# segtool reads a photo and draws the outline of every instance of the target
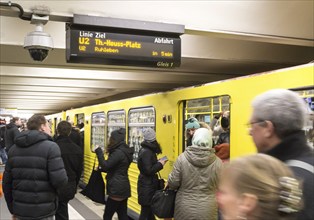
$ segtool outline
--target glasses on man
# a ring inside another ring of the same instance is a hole
[[[258,120],[260,121],[256,121],[250,122],[246,124],[248,128],[251,128],[253,124],[257,124],[265,122],[265,120]]]

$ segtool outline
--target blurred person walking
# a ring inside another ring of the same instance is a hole
[[[76,193],[82,171],[83,165],[83,152],[81,148],[71,140],[69,136],[71,132],[72,128],[71,124],[66,121],[61,121],[57,127],[58,135],[55,141],[60,147],[61,155],[67,173],[68,181],[66,185],[62,187],[58,190],[59,199],[58,208],[55,216],[57,220],[69,220],[68,207],[68,202],[73,199]]]
[[[152,198],[154,194],[159,188],[159,184],[158,177],[157,173],[162,170],[167,160],[163,159],[157,160],[157,154],[161,154],[162,150],[160,144],[156,140],[156,133],[152,128],[148,128],[143,131],[144,140],[141,144],[142,148],[139,152],[138,163],[137,163],[140,173],[138,179],[137,192],[138,190],[138,202],[141,206],[141,211],[140,215],[139,220],[154,220],[155,218],[151,208],[151,204]]]
[[[257,96],[252,102],[253,110],[249,124],[250,124],[250,133],[256,146],[258,152],[267,154],[280,160],[290,166],[294,173],[303,183],[303,191],[304,209],[299,213],[298,220],[314,220],[314,194],[313,190],[314,182],[314,158],[313,149],[309,146],[308,146],[304,130],[305,123],[307,119],[308,111],[305,102],[295,92],[284,89],[273,89]]]
[[[0,123],[1,123],[0,126],[0,165],[3,164],[5,164],[7,160],[7,154],[5,150],[5,128],[6,130],[5,125],[6,127],[5,122],[5,120],[1,120]]]
[[[8,154],[8,160],[6,164],[3,179],[3,190],[8,208],[15,219],[30,219],[53,220],[56,211],[58,199],[57,190],[61,187],[66,184],[68,179],[61,156],[60,150],[57,144],[52,141],[51,134],[51,130],[47,121],[43,115],[33,115],[27,122],[28,131],[24,131],[15,139],[15,143],[11,148]]]
[[[101,171],[106,172],[106,187],[108,196],[103,217],[104,220],[111,220],[115,212],[117,212],[119,220],[128,220],[127,211],[127,203],[128,199],[131,195],[131,190],[130,183],[128,175],[128,169],[133,159],[133,155],[134,149],[129,147],[125,142],[125,137],[126,133],[124,128],[119,128],[121,129],[112,131],[110,136],[109,143],[106,149],[107,153],[109,153],[107,161],[105,160],[103,152],[100,147],[96,146],[95,153],[96,153]]]
[[[195,131],[192,141],[192,146],[188,147],[183,153],[179,155],[168,178],[168,187],[171,189],[176,189],[178,190],[176,195],[174,217],[175,219],[186,220],[194,219],[203,220],[216,220],[218,211],[217,212],[216,194],[218,187],[218,183],[219,173],[222,167],[222,161],[216,156],[213,148],[212,147],[212,131],[205,128],[200,128]]]
[[[5,139],[5,148],[6,152],[9,152],[10,148],[14,145],[14,140],[20,133],[19,128],[22,124],[21,119],[18,117],[13,117],[8,125],[6,125],[5,134],[4,141]]]
[[[302,206],[302,201],[301,197],[302,193],[300,186],[293,173],[284,163],[273,157],[263,154],[256,154],[235,159],[223,168],[221,175],[217,197],[218,204],[224,220],[246,219],[251,220],[291,220],[296,219],[296,213]]]

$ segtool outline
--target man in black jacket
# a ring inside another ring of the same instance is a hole
[[[4,141],[5,139],[5,146],[6,152],[9,152],[9,150],[14,144],[14,140],[20,133],[21,132],[17,129],[21,126],[22,123],[20,118],[18,117],[13,117],[8,125],[6,125],[5,134]]]
[[[252,103],[253,111],[250,121],[251,128],[250,133],[257,148],[258,152],[267,154],[276,158],[286,163],[300,179],[303,183],[303,196],[304,208],[298,215],[299,220],[314,220],[314,199],[313,195],[314,177],[314,158],[313,151],[308,145],[303,129],[308,113],[309,113],[304,101],[294,92],[283,89],[275,89],[264,93],[256,97]]]
[[[62,121],[57,125],[58,136],[55,141],[59,145],[61,152],[61,156],[63,160],[67,174],[68,178],[67,184],[60,189],[58,193],[59,195],[59,203],[58,208],[56,214],[56,220],[65,220],[69,219],[68,208],[68,202],[75,196],[82,171],[83,163],[83,152],[80,146],[79,146],[72,141],[69,136],[71,132],[72,127],[70,123],[66,121]]]
[[[60,150],[57,144],[52,141],[50,128],[48,123],[44,116],[40,115],[34,115],[27,121],[27,127],[29,130],[22,132],[15,140],[15,144],[11,148],[8,155],[8,160],[6,164],[3,179],[3,189],[7,205],[9,210],[13,216],[19,219],[39,219],[52,220],[57,208],[57,190],[67,183],[68,179],[61,156]]]

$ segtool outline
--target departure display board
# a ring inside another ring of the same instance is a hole
[[[144,35],[140,35],[117,33],[98,31],[92,31],[72,29],[67,29],[67,61],[77,63],[88,63],[112,65],[120,65],[145,66],[167,68],[179,67],[181,60],[181,40],[178,36],[174,38],[170,37],[164,37]]]

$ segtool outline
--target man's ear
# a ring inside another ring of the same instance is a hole
[[[239,206],[240,213],[244,216],[246,216],[250,213],[256,208],[258,200],[257,196],[253,194],[248,193],[244,193],[240,196],[242,197]]]
[[[45,124],[41,124],[39,131],[40,129],[40,131],[44,131],[45,129],[44,130]]]
[[[270,121],[265,121],[265,128],[264,133],[265,131],[265,136],[269,138],[270,137],[272,137],[275,133],[275,129],[274,124]]]

